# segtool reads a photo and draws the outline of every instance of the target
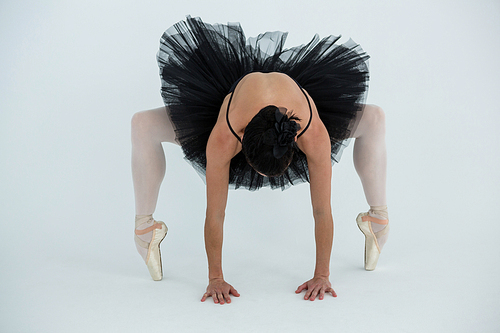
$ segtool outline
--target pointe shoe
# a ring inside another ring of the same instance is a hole
[[[161,281],[163,276],[162,267],[160,247],[160,244],[165,237],[167,233],[168,229],[164,222],[158,221],[154,221],[154,224],[152,226],[142,230],[135,230],[135,240],[138,245],[148,250],[146,258],[146,264],[148,268],[149,272],[151,276],[154,281]],[[150,243],[145,242],[136,236],[145,234],[152,231],[153,231],[153,235]]]
[[[377,239],[384,235],[388,233],[389,229],[388,220],[382,220],[371,216],[367,213],[361,213],[357,216],[356,221],[358,226],[361,231],[365,236],[365,247],[364,262],[365,270],[369,271],[373,271],[376,267],[381,250],[378,243]],[[371,223],[384,224],[387,226],[378,232],[374,233],[371,226]]]

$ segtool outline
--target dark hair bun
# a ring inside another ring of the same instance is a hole
[[[276,121],[274,130],[275,138],[273,144],[273,154],[275,158],[281,158],[286,152],[289,148],[289,145],[295,141],[295,137],[298,129],[298,125],[295,120],[290,119],[287,115],[280,112],[279,108],[276,108],[275,115]]]
[[[295,138],[300,126],[295,120],[300,120],[292,114],[282,113],[279,108],[273,105],[270,105],[263,108],[249,123],[246,127],[242,142],[242,150],[245,155],[248,162],[253,168],[263,174],[270,176],[277,176],[283,174],[292,160],[294,154]]]

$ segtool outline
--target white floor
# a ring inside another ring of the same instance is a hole
[[[498,103],[500,4],[496,1],[432,1],[324,2],[317,0],[301,3],[255,1],[251,3],[184,1],[174,6],[162,1],[143,4],[111,1],[53,2],[5,1],[0,5],[0,170],[0,222],[0,332],[292,332],[315,330],[338,332],[500,332],[500,225],[495,217],[500,202],[499,111]],[[155,216],[168,224],[170,231],[162,246],[165,278],[153,283],[133,244],[133,197],[129,161],[129,121],[134,111],[161,106],[155,56],[160,34],[170,25],[187,15],[200,16],[208,22],[240,21],[249,37],[266,30],[289,30],[289,46],[307,42],[312,35],[343,34],[343,41],[352,36],[370,54],[371,84],[368,102],[381,105],[387,113],[389,164],[388,194],[392,233],[375,272],[363,271],[363,237],[355,225],[356,214],[367,209],[360,184],[352,164],[352,143],[334,169],[333,198],[336,236],[331,265],[331,281],[339,297],[310,302],[293,293],[296,287],[311,277],[314,264],[313,226],[307,184],[284,191],[231,191],[226,218],[224,253],[225,278],[242,294],[229,305],[221,306],[199,301],[205,289],[207,269],[203,243],[204,185],[176,147],[165,145],[168,169]]]

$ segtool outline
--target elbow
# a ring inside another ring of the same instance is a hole
[[[206,213],[206,217],[205,222],[207,224],[216,223],[220,223],[220,221],[224,221],[225,215],[225,211],[223,210],[219,210],[207,209]]]
[[[315,220],[328,218],[332,218],[332,214],[331,207],[322,207],[320,208],[313,208],[313,215],[315,219]]]

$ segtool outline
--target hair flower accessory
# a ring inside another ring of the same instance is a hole
[[[284,114],[279,111],[279,108],[276,108],[275,115],[276,121],[274,130],[273,141],[273,154],[275,158],[279,159],[288,151],[290,143],[294,142],[295,137],[297,133],[298,127],[297,123],[293,120],[291,120]]]

